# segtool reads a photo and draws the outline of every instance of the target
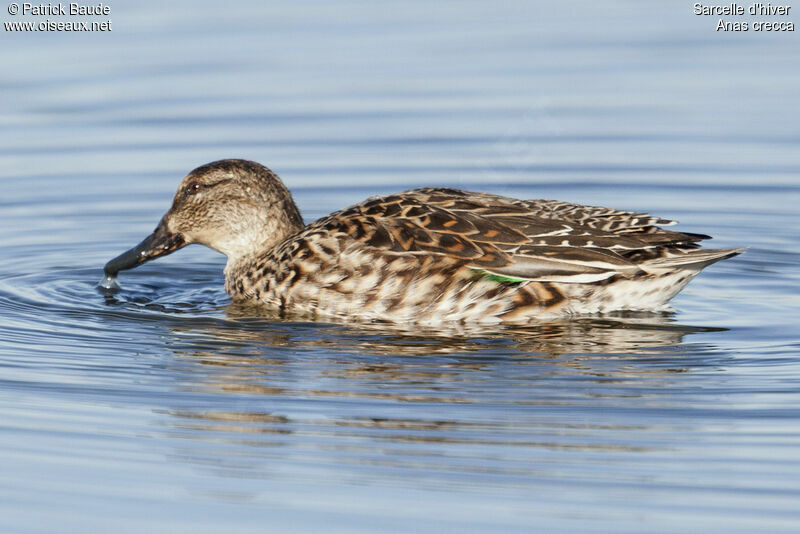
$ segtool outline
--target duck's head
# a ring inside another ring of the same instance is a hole
[[[303,228],[302,218],[289,192],[277,175],[264,166],[252,161],[230,159],[209,163],[193,170],[182,181],[175,195],[171,208],[163,217],[153,233],[136,246],[108,262],[104,269],[107,276],[115,276],[117,272],[135,267],[145,262],[170,253],[191,243],[200,243],[227,255],[229,263],[249,255],[268,250]]]

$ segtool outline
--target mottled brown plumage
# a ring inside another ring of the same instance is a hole
[[[446,188],[426,188],[370,199],[304,226],[289,193],[274,173],[257,163],[240,160],[223,160],[196,169],[183,180],[172,206],[151,238],[108,264],[106,270],[110,274],[156,257],[164,241],[163,254],[190,243],[199,242],[227,254],[226,289],[234,298],[260,302],[283,311],[327,317],[429,323],[453,321],[524,322],[540,317],[628,309],[659,309],[706,265],[738,253],[741,249],[701,250],[697,243],[708,236],[666,230],[658,226],[674,224],[650,215],[548,200],[523,200]]]

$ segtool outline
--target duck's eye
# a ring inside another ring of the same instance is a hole
[[[197,192],[202,189],[202,184],[195,182],[193,182],[188,185],[185,191],[186,195],[191,195]]]

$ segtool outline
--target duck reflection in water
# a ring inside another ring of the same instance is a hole
[[[533,476],[543,467],[534,460],[543,451],[588,454],[641,454],[657,447],[648,441],[653,433],[671,432],[654,422],[626,416],[619,420],[599,415],[605,409],[657,403],[660,394],[686,382],[693,366],[705,366],[703,349],[693,345],[691,352],[680,348],[685,336],[715,330],[678,325],[670,314],[644,314],[561,321],[491,330],[474,328],[453,332],[399,329],[396,325],[343,326],[264,316],[261,308],[233,303],[226,308],[226,317],[211,324],[198,318],[174,323],[168,338],[175,365],[184,370],[180,389],[209,400],[167,408],[173,431],[192,441],[206,442],[218,449],[223,442],[235,450],[216,471],[224,476],[271,477],[286,461],[284,450],[294,451],[292,461],[350,475],[354,467],[368,463],[390,469],[414,470],[424,465],[429,473],[449,473],[473,469],[452,459],[481,450],[475,460],[484,476]],[[188,446],[176,454],[189,462],[204,465],[195,448]],[[506,472],[505,456],[517,458],[531,456],[531,462],[515,461],[513,475]]]

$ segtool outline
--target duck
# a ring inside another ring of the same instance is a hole
[[[550,200],[524,200],[445,187],[425,187],[369,199],[306,224],[289,191],[275,172],[253,160],[227,159],[204,164],[183,177],[170,207],[153,232],[139,244],[109,261],[104,268],[106,279],[116,280],[117,274],[196,242],[226,255],[225,288],[233,300],[260,304],[280,314],[346,321],[370,321],[433,325],[443,323],[527,323],[548,318],[615,312],[623,310],[658,311],[667,308],[667,303],[707,266],[743,252],[742,248],[702,249],[699,243],[710,236],[663,229],[676,223],[643,213]]]

